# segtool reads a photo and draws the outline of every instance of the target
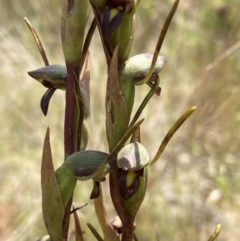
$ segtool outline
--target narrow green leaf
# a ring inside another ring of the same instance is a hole
[[[193,107],[189,109],[185,112],[182,115],[174,124],[170,129],[166,135],[161,143],[159,148],[155,156],[152,161],[151,161],[149,165],[152,166],[161,156],[167,145],[172,137],[175,133],[185,121],[196,109],[195,105],[194,107]]]
[[[52,158],[50,142],[50,131],[47,127],[44,143],[42,159],[41,176],[42,198],[42,209],[45,225],[52,241],[59,241],[63,239],[62,226],[63,219],[65,212],[60,190],[58,182],[55,173],[53,165]]]
[[[87,225],[90,230],[98,241],[104,241],[100,235],[94,227],[89,223],[87,223]]]
[[[156,64],[158,57],[160,51],[164,40],[169,27],[173,17],[177,9],[178,5],[180,1],[181,0],[175,0],[175,1],[165,21],[162,29],[159,36],[157,44],[155,48],[154,55],[153,57],[151,66],[148,73],[145,78],[142,82],[147,83],[151,77],[154,70],[154,68]]]
[[[210,238],[209,237],[208,241],[214,241],[216,239],[220,232],[221,228],[221,224],[218,224],[214,232]]]
[[[139,107],[132,120],[129,126],[130,127],[134,125],[141,114],[149,101],[156,92],[159,87],[159,83],[160,81],[158,76],[157,79],[156,79],[154,84],[147,95],[146,96]]]

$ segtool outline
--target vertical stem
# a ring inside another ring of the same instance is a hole
[[[88,0],[63,0],[63,6],[61,28],[61,32],[62,46],[66,64],[67,70],[66,106],[65,111],[64,136],[65,159],[70,155],[75,152],[81,147],[77,144],[81,143],[78,139],[81,134],[83,119],[84,112],[80,114],[80,106],[77,105],[76,92],[76,82],[78,82],[80,71],[80,64],[81,60],[84,37],[85,28],[88,20],[89,12],[89,4]],[[67,240],[72,199],[71,198],[65,210],[65,214],[63,222],[63,229],[64,239]]]
[[[78,77],[78,71],[77,69],[73,67],[68,65],[67,68],[68,75],[67,78],[66,99],[65,115],[64,132],[64,137],[65,155],[65,159],[75,151],[75,146],[76,146],[74,142],[74,125],[75,117],[76,103],[76,99],[74,93],[74,89],[75,85],[74,83],[75,79],[74,72]]]
[[[118,170],[111,173],[110,174],[110,181],[109,179],[110,185],[110,190],[113,203],[118,214],[122,222],[123,233],[122,234],[122,240],[125,241],[132,241],[133,237],[134,225],[134,219],[127,211],[125,207],[124,202],[119,191],[119,187],[118,184],[120,177],[120,170]]]
[[[73,66],[69,65],[67,65],[67,70],[68,74],[67,78],[66,99],[65,113],[64,134],[65,159],[70,155],[76,151],[76,146],[77,146],[75,141],[74,134],[78,133],[78,130],[76,133],[74,122],[75,122],[76,106],[76,98],[74,92],[75,83],[74,85],[75,77],[74,72],[78,77],[78,69]],[[65,214],[63,222],[63,232],[65,240],[67,240],[69,225],[70,215],[70,211],[72,203],[72,198],[71,198],[65,210]]]

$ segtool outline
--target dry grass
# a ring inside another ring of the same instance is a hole
[[[227,55],[227,51],[239,41],[239,30],[240,16],[238,12],[238,0],[224,1],[187,1],[181,3],[163,47],[162,54],[168,57],[168,62],[161,75],[162,94],[160,98],[154,97],[143,114],[146,120],[143,126],[143,141],[150,153],[154,153],[167,130],[184,110],[196,104],[198,109],[171,141],[163,156],[155,168],[150,169],[149,189],[137,220],[137,233],[140,240],[202,241],[206,240],[217,224],[222,222],[222,232],[217,240],[240,240],[239,221],[240,192],[239,157],[240,131],[239,127],[240,117],[239,79],[240,73],[239,48]],[[63,126],[64,100],[63,92],[57,92],[51,103],[48,117],[43,116],[39,107],[39,101],[45,90],[25,73],[43,65],[37,49],[22,17],[28,17],[41,36],[51,63],[63,63],[60,36],[60,25],[61,5],[59,1],[13,1],[3,1],[0,16],[0,60],[1,66],[0,77],[1,81],[0,96],[1,125],[0,200],[0,240],[32,241],[46,234],[41,214],[40,164],[43,140],[46,128],[50,126],[54,161],[56,167],[62,162],[63,154],[62,130]],[[92,93],[89,149],[107,150],[104,131],[104,107],[105,79],[103,55],[97,33],[91,46],[92,68]],[[139,11],[137,33],[132,54],[153,51],[157,36],[172,1],[152,1],[143,1]],[[76,205],[90,204],[79,212],[83,227],[89,240],[94,240],[85,225],[88,221],[97,227],[92,202],[88,200],[90,183],[79,183],[75,199]],[[148,91],[148,87],[138,87],[137,96],[140,101]],[[114,215],[109,196],[106,196],[109,212]],[[211,63],[215,64],[212,69],[206,69]],[[226,57],[220,59],[222,53]]]

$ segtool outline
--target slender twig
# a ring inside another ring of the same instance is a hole
[[[136,122],[139,117],[144,109],[151,98],[156,92],[156,91],[159,87],[159,77],[158,77],[153,86],[150,90],[149,92],[142,102],[133,118],[129,126],[130,127],[132,127]]]
[[[98,220],[104,235],[104,240],[107,241],[119,241],[119,239],[117,235],[116,236],[116,232],[110,224],[108,219],[103,197],[101,185],[99,182],[99,187],[100,193],[98,197],[99,198],[94,199],[95,212],[97,216]]]
[[[31,24],[29,20],[25,17],[24,19],[33,36],[36,43],[38,47],[40,53],[44,62],[45,66],[48,66],[49,65],[49,61],[48,60],[44,49],[41,41],[37,33]]]
[[[136,124],[131,127],[128,128],[126,132],[113,149],[110,154],[96,170],[95,172],[94,172],[90,175],[87,177],[92,178],[94,176],[95,176],[102,172],[102,171],[106,166],[116,155],[128,139],[134,132],[142,123],[145,120],[143,119],[142,119],[136,123]]]
[[[214,241],[216,239],[220,232],[221,228],[221,224],[218,224],[214,232],[210,238],[209,237],[208,241]]]
[[[205,68],[206,71],[210,71],[215,67],[222,61],[230,55],[235,51],[239,49],[240,47],[240,41],[239,41],[227,49],[213,60],[212,62],[208,64]]]
[[[86,203],[85,205],[78,207],[74,208],[74,205],[73,208],[70,213],[71,214],[83,208],[89,204]]]
[[[169,27],[173,17],[177,9],[178,5],[180,1],[181,0],[176,0],[173,5],[170,12],[169,13],[165,21],[162,29],[160,33],[156,47],[154,53],[150,69],[149,69],[148,73],[144,79],[144,80],[140,81],[143,83],[147,83],[151,77],[155,67],[159,53],[161,49],[162,44],[164,40]]]
[[[166,135],[161,143],[159,148],[155,156],[151,162],[150,161],[150,166],[151,166],[160,158],[168,143],[172,137],[179,128],[184,122],[196,109],[196,107],[195,106],[184,112],[184,113],[176,122],[170,129]]]

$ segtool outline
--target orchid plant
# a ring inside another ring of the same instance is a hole
[[[185,111],[167,133],[152,159],[141,141],[140,130],[144,119],[137,120],[153,95],[160,95],[161,90],[159,76],[168,58],[159,55],[164,39],[180,0],[175,1],[163,25],[153,54],[141,53],[133,57],[129,57],[133,42],[135,27],[135,16],[141,0],[64,0],[63,5],[61,29],[62,48],[65,59],[65,65],[50,64],[40,39],[30,22],[24,18],[36,42],[44,62],[45,66],[27,73],[47,89],[40,102],[40,106],[44,115],[54,115],[49,109],[49,103],[55,91],[60,90],[65,91],[64,150],[65,155],[63,164],[55,169],[53,164],[50,140],[50,128],[47,129],[43,148],[41,175],[42,199],[42,209],[43,217],[48,234],[38,240],[47,240],[56,241],[69,240],[69,228],[70,216],[74,216],[75,226],[75,240],[85,240],[77,212],[81,207],[73,207],[73,195],[77,181],[82,182],[92,180],[94,186],[89,198],[94,200],[96,214],[102,233],[98,233],[96,228],[88,222],[88,226],[96,240],[115,241],[128,241],[137,240],[137,221],[135,217],[142,204],[147,188],[148,172],[153,171],[151,167],[158,161],[173,135],[188,117],[195,111],[196,107],[192,107]],[[88,149],[88,139],[93,137],[88,135],[86,123],[90,117],[90,66],[89,47],[96,28],[100,35],[107,65],[106,96],[105,102],[106,112],[106,134],[109,153]],[[108,217],[105,206],[101,182],[105,181],[108,174],[109,176],[110,195],[117,215],[111,222]],[[136,113],[132,113],[135,102],[135,91],[140,91],[142,85],[149,85],[149,92],[140,104]],[[219,224],[209,241],[213,241],[221,231]],[[94,16],[89,29],[86,28],[89,16]],[[91,11],[94,15],[89,15]]]

